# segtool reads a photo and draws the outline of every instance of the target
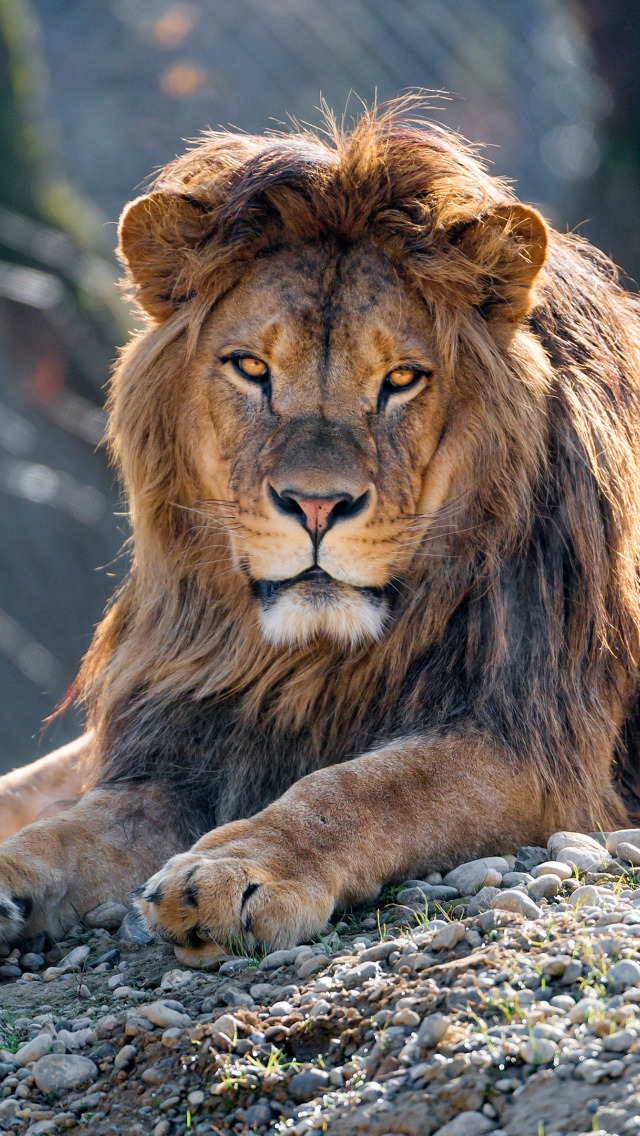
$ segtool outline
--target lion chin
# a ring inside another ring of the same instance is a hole
[[[359,587],[340,582],[318,569],[312,569],[291,580],[277,582],[265,580],[257,582],[255,589],[260,605],[259,623],[264,636],[273,646],[292,645],[300,646],[321,638],[329,638],[336,643],[353,648],[364,642],[379,639],[384,630],[388,615],[388,605],[381,588]]]

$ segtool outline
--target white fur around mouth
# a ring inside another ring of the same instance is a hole
[[[337,585],[330,594],[325,590],[314,596],[307,587],[292,586],[274,596],[269,605],[261,607],[259,618],[264,637],[274,646],[291,645],[304,645],[321,636],[329,637],[338,643],[354,647],[365,641],[379,639],[383,631],[388,610],[386,601],[354,588]]]

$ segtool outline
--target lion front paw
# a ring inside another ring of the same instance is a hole
[[[136,901],[150,928],[175,945],[177,958],[188,965],[196,965],[240,948],[251,949],[258,945],[270,948],[287,948],[324,929],[334,907],[333,899],[319,882],[295,878],[280,878],[265,864],[256,859],[224,855],[224,849],[219,847],[214,852],[196,851],[176,855],[149,881]]]

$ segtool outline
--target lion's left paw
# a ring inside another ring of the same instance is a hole
[[[148,881],[136,902],[150,928],[175,946],[177,956],[184,964],[195,965],[234,950],[262,945],[272,949],[290,947],[325,928],[334,906],[333,898],[317,880],[292,877],[279,879],[270,868],[253,858],[244,859],[236,855],[225,857],[223,849],[217,848],[213,855],[204,851],[187,852],[174,857]]]

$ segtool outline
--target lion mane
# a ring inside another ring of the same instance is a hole
[[[90,778],[95,785],[156,779],[170,783],[177,813],[190,836],[262,808],[302,776],[326,764],[343,761],[414,730],[489,732],[503,743],[512,761],[528,763],[552,800],[574,800],[588,825],[618,823],[638,806],[637,726],[640,524],[639,307],[608,260],[577,235],[551,232],[530,311],[525,311],[517,263],[505,272],[504,249],[515,199],[505,183],[490,175],[471,147],[403,103],[366,113],[349,133],[331,123],[327,132],[253,137],[223,132],[206,134],[163,170],[141,207],[123,216],[121,231],[129,286],[148,322],[118,359],[110,397],[110,447],[129,501],[133,552],[130,572],[95,635],[76,685],[98,739]],[[397,587],[391,621],[378,641],[349,648],[328,640],[297,647],[274,647],[259,634],[245,583],[229,570],[227,531],[234,518],[223,510],[198,522],[184,504],[197,498],[191,446],[197,424],[183,394],[190,361],[205,317],[254,260],[284,245],[327,240],[351,243],[366,240],[381,248],[431,306],[440,354],[475,397],[474,436],[461,439],[460,458],[467,472],[467,492],[443,505]],[[506,307],[529,328],[528,349],[508,351],[481,331],[498,306]],[[521,211],[510,237],[522,240],[522,271],[542,249],[530,240],[533,212]]]

